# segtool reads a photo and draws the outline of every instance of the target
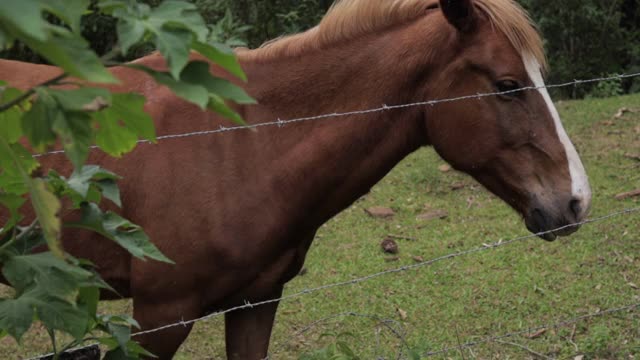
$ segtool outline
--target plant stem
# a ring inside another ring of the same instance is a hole
[[[57,350],[56,340],[55,335],[55,330],[47,329],[47,333],[48,333],[52,343],[53,349],[53,360],[59,360],[59,355],[60,355]]]
[[[26,228],[17,236],[15,236],[9,241],[1,246],[0,247],[0,253],[1,253],[8,248],[8,247],[30,235],[32,233],[39,223],[37,219],[36,219]]]
[[[26,100],[30,97],[35,94],[37,88],[55,85],[68,76],[67,72],[60,75],[30,89],[17,98],[6,103],[0,105],[0,113],[8,110],[14,106]]]

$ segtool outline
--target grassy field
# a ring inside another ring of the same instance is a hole
[[[281,303],[271,347],[274,359],[297,359],[301,354],[322,348],[336,341],[329,334],[351,334],[342,338],[361,359],[396,359],[401,348],[410,348],[422,354],[512,332],[521,332],[525,334],[432,356],[437,359],[524,359],[528,358],[587,359],[640,359],[640,309],[594,318],[532,334],[528,329],[612,308],[640,303],[640,213],[585,226],[573,236],[550,243],[537,239],[530,239],[487,251],[446,260],[418,269],[380,277],[363,283],[315,293]],[[406,159],[363,199],[323,227],[310,250],[305,274],[293,280],[285,290],[289,294],[325,284],[338,282],[444,255],[528,234],[520,218],[505,205],[464,175],[438,170],[443,163],[430,149],[424,149]],[[615,118],[615,114],[623,107],[640,110],[640,95],[598,100],[558,103],[568,131],[582,155],[593,186],[594,196],[592,216],[597,217],[622,209],[640,206],[640,199],[615,200],[616,194],[640,188],[640,160],[629,155],[640,155],[640,111]],[[221,318],[198,323],[176,359],[224,359],[223,323]],[[19,348],[11,339],[0,340],[0,359],[18,359],[46,351],[47,338],[43,332],[33,332]],[[380,243],[388,234],[401,235],[416,240],[397,240],[400,250],[396,260],[381,252]],[[392,219],[373,219],[363,211],[371,206],[386,206],[397,212]],[[426,221],[416,219],[425,209],[448,211],[447,219]],[[130,303],[121,301],[103,304],[104,311],[130,312]]]

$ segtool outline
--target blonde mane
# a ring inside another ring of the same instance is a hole
[[[257,51],[257,56],[270,57],[280,55],[294,55],[309,49],[318,49],[334,43],[354,38],[392,26],[396,24],[413,20],[424,15],[427,8],[438,4],[438,0],[336,0],[319,25],[306,32],[276,39],[266,43]],[[514,0],[473,0],[475,6],[490,19],[495,28],[504,33],[516,49],[522,54],[528,53],[534,56],[543,68],[547,67],[541,38],[527,13]]]

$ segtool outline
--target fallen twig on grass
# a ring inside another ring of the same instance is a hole
[[[636,190],[619,194],[614,197],[618,200],[623,200],[634,197],[640,196],[640,189],[638,189]]]

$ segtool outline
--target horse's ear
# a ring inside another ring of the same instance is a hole
[[[460,31],[465,32],[473,30],[475,23],[474,9],[472,0],[440,0],[440,6],[448,22],[450,23]]]

